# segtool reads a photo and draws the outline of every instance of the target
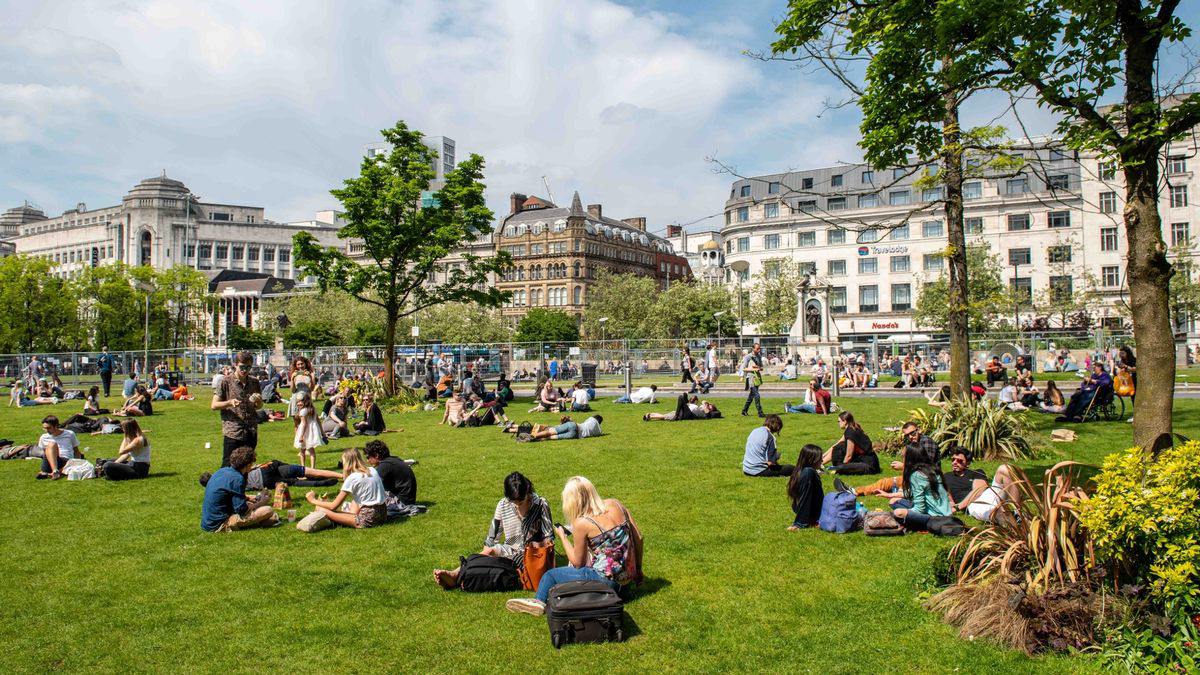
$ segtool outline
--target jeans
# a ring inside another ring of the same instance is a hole
[[[257,429],[246,432],[246,437],[242,439],[235,439],[225,436],[223,439],[222,467],[230,466],[229,458],[231,454],[235,449],[245,446],[253,448],[257,448],[258,436]]]
[[[536,591],[536,599],[543,603],[547,601],[550,590],[556,585],[567,582],[583,580],[600,581],[608,583],[614,590],[618,590],[617,584],[590,567],[581,567],[566,566],[551,569],[543,575]]]
[[[791,406],[785,408],[786,412],[791,413],[803,413],[816,414],[816,408],[815,404],[801,404],[799,405]]]
[[[100,374],[102,386],[103,394],[106,397],[110,396],[112,373],[111,371],[101,371]]]
[[[912,510],[913,503],[907,499],[900,499],[890,506],[893,510],[906,508],[907,512],[903,522],[905,528],[911,531],[922,531],[927,530],[928,523],[930,516],[920,512]]]
[[[148,476],[150,467],[149,463],[136,462],[128,463],[123,463],[111,462],[104,465],[104,477],[111,481],[142,479]]]
[[[759,387],[754,385],[749,385],[747,397],[742,412],[743,415],[747,413],[753,401],[759,415],[763,415],[763,411],[759,391]]]
[[[627,395],[622,395],[613,401],[613,403],[624,404],[631,404],[632,402],[631,398]]]

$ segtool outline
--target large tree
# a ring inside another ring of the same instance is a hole
[[[303,274],[315,277],[322,291],[332,288],[347,292],[358,301],[378,306],[384,311],[384,330],[386,390],[395,391],[394,363],[397,325],[402,317],[442,303],[468,301],[487,306],[499,306],[507,296],[489,282],[511,262],[504,252],[486,259],[467,254],[463,264],[454,266],[439,285],[429,283],[444,257],[470,241],[493,232],[493,215],[484,200],[483,157],[473,154],[445,175],[444,186],[422,206],[422,196],[429,192],[440,156],[422,143],[422,134],[400,123],[381,132],[389,147],[386,152],[362,159],[359,176],[345,180],[343,188],[330,191],[342,204],[346,223],[337,236],[361,242],[364,260],[361,264],[348,256],[342,247],[322,247],[310,232],[295,234],[296,266]]]
[[[635,339],[649,336],[647,325],[660,290],[652,277],[629,274],[614,274],[601,268],[588,292],[588,303],[583,316],[583,333],[589,339]]]
[[[0,348],[5,352],[40,352],[69,350],[77,347],[82,335],[78,318],[78,295],[70,284],[51,273],[52,263],[42,258],[17,255],[0,259],[0,316],[5,317],[0,323]]]
[[[420,335],[417,342],[440,342],[448,344],[475,344],[511,341],[514,332],[496,309],[469,303],[450,303],[427,308],[409,317],[408,320],[419,328]]]
[[[86,268],[81,276],[75,281],[75,290],[83,300],[84,310],[83,327],[90,337],[93,349],[107,345],[113,351],[140,350],[143,346],[144,324],[144,293],[134,287],[127,267],[122,263]]]
[[[535,307],[530,309],[518,323],[514,342],[572,342],[578,340],[579,336],[578,326],[574,318],[562,311]]]
[[[758,333],[775,334],[788,333],[796,317],[798,306],[797,287],[806,274],[797,261],[781,258],[764,261],[762,270],[753,277],[753,283],[749,291],[750,302],[743,318],[756,325]]]
[[[1159,199],[1165,184],[1160,171],[1168,145],[1200,125],[1200,94],[1192,93],[1196,73],[1185,42],[1192,30],[1175,14],[1181,0],[981,0],[966,5],[982,26],[969,45],[971,51],[997,61],[1013,72],[1003,83],[1014,92],[1032,91],[1039,102],[1062,116],[1059,130],[1068,146],[1116,163],[1123,174],[1125,189],[1124,226],[1128,244],[1127,275],[1134,333],[1141,358],[1134,418],[1134,440],[1143,447],[1160,447],[1171,439],[1175,367],[1169,291],[1173,270],[1162,235]]]
[[[738,335],[738,322],[734,310],[734,299],[728,288],[719,284],[708,284],[692,281],[674,283],[665,291],[659,294],[646,323],[648,329],[647,336],[657,338],[702,338],[714,336],[732,337]]]
[[[160,346],[174,348],[189,346],[205,338],[207,331],[207,310],[213,299],[208,291],[209,281],[202,272],[185,265],[177,265],[164,269],[155,271],[151,282],[155,289],[152,303],[162,308],[161,321],[158,332],[161,337]],[[156,331],[152,322],[152,334]]]

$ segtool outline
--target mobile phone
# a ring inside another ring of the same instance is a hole
[[[573,534],[570,528],[562,525],[563,524],[555,522],[555,527],[558,528],[562,528],[565,534],[569,535]]]

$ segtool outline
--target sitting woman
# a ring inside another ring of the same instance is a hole
[[[104,465],[104,477],[109,480],[115,481],[147,478],[149,473],[151,458],[151,449],[149,443],[136,420],[132,419],[125,419],[121,424],[123,438],[118,451],[118,456],[110,462]]]
[[[506,608],[514,612],[523,612],[538,616],[543,614],[550,591],[555,585],[569,581],[590,580],[606,582],[619,591],[624,585],[641,583],[642,577],[640,566],[643,549],[642,535],[625,506],[615,499],[602,500],[592,483],[582,476],[576,476],[567,481],[562,496],[564,518],[572,523],[569,529],[558,526],[555,530],[564,548],[569,565],[548,570],[540,582],[534,599],[516,598],[507,601]]]
[[[125,402],[122,408],[112,413],[115,416],[139,417],[153,415],[151,398],[153,397],[144,385],[137,385],[133,394]]]
[[[563,410],[562,401],[557,390],[553,385],[551,380],[547,380],[539,392],[538,396],[537,403],[529,412],[546,412],[551,411],[558,412]]]
[[[839,414],[838,423],[843,432],[843,439],[830,447],[823,457],[823,462],[838,473],[844,475],[872,475],[881,473],[878,457],[874,451],[871,440],[848,410]]]
[[[93,415],[110,414],[109,410],[100,407],[98,402],[99,394],[99,386],[92,386],[86,396],[83,413],[85,415]]]
[[[381,410],[375,402],[373,394],[369,393],[364,393],[362,398],[363,408],[363,420],[355,424],[355,430],[361,435],[375,436],[380,434],[386,429]]]
[[[943,385],[938,390],[931,392],[925,394],[928,405],[939,408],[943,407],[949,403],[952,397],[952,392],[951,387],[947,385]]]
[[[369,466],[358,449],[350,448],[343,452],[342,458],[343,474],[343,483],[336,497],[331,502],[318,499],[313,491],[306,493],[306,499],[335,524],[358,529],[370,528],[387,521],[386,496],[382,481],[375,468]],[[346,512],[340,509],[348,496],[353,500]]]
[[[175,400],[194,400],[195,396],[190,394],[185,381],[181,378],[175,388],[171,390],[172,392],[172,398]]]
[[[1022,411],[1027,408],[1020,400],[1021,395],[1017,385],[1017,378],[1009,378],[998,394],[998,402],[1003,406],[1012,411]]]
[[[1047,380],[1046,384],[1046,388],[1042,396],[1042,402],[1040,406],[1040,410],[1047,413],[1058,414],[1064,413],[1066,409],[1066,401],[1064,396],[1054,380]]]
[[[165,377],[159,376],[155,382],[155,387],[152,393],[153,400],[173,400],[173,393],[169,386]]]
[[[321,422],[322,432],[328,440],[346,437],[350,435],[347,419],[349,415],[346,395],[339,391],[327,404],[326,413]]]
[[[643,416],[643,421],[676,421],[712,419],[721,417],[719,410],[710,402],[706,400],[702,401],[695,396],[690,396],[686,393],[681,393],[677,399],[675,410],[667,413],[648,413]]]
[[[506,477],[503,484],[504,497],[498,502],[480,555],[510,559],[519,570],[523,567],[526,545],[542,548],[552,547],[554,542],[551,510],[546,501],[536,493],[530,480],[519,472],[513,472]],[[452,570],[438,569],[433,571],[434,580],[448,591],[459,587],[460,567]]]
[[[950,499],[937,458],[931,457],[917,447],[910,445],[904,452],[903,497],[892,497],[890,501],[895,516],[911,531],[922,531],[927,529],[929,518],[936,516],[948,516],[952,514]]]
[[[806,444],[801,450],[787,486],[787,493],[790,499],[794,516],[793,523],[788,527],[788,531],[795,531],[815,525],[819,518],[824,494],[820,476],[822,453],[818,445]]]

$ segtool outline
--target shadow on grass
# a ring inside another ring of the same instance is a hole
[[[180,475],[178,472],[152,472],[142,479],[140,480],[147,480],[154,479],[167,478],[174,477]]]

